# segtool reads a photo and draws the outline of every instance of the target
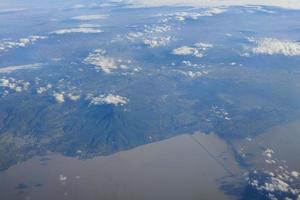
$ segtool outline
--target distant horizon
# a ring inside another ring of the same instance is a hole
[[[300,1],[294,0],[288,0],[284,1],[280,0],[268,0],[261,2],[263,1],[257,0],[199,0],[150,0],[152,1],[146,0],[123,0],[123,2],[127,2],[144,6],[157,6],[178,5],[185,5],[205,7],[222,6],[244,6],[249,5],[268,6],[272,6],[285,8],[294,9],[300,9]]]

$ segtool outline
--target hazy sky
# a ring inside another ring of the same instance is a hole
[[[216,6],[227,5],[225,6],[234,5],[259,5],[276,6],[288,8],[291,8],[300,9],[300,0],[249,0],[126,0],[132,3],[136,3],[141,5],[150,6],[172,5],[176,4],[180,4],[198,6]]]

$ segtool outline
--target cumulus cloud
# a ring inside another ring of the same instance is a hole
[[[105,19],[109,16],[105,15],[83,15],[79,16],[76,16],[71,19],[83,21],[98,20]]]
[[[213,47],[213,45],[205,43],[196,43],[196,44],[191,47],[192,46],[183,46],[175,49],[171,52],[175,55],[188,56],[194,56],[200,58],[201,58],[205,55],[202,54],[208,49]]]
[[[2,87],[6,89],[14,90],[16,92],[21,92],[29,89],[30,83],[26,81],[22,80],[17,80],[13,78],[7,78],[3,77],[5,78],[0,79],[0,87]]]
[[[69,93],[66,95],[70,100],[75,101],[79,100],[81,97],[82,96],[71,93]]]
[[[265,150],[263,154],[267,157],[270,158],[272,158],[272,156],[274,153],[275,152],[271,149],[269,148]]]
[[[298,178],[300,175],[300,173],[296,171],[292,171],[291,174],[293,177]]]
[[[109,56],[105,50],[103,49],[97,49],[92,52],[84,59],[83,63],[95,66],[95,68],[98,72],[100,70],[108,74],[112,73],[113,71],[118,69],[118,70],[124,72],[121,74],[126,75],[133,75],[137,72],[141,71],[140,67],[134,65],[131,60],[127,60],[117,59]]]
[[[52,88],[52,84],[48,84],[44,87],[38,87],[36,90],[37,93],[40,94],[44,93],[50,89]]]
[[[202,53],[201,55],[196,48],[187,46],[184,46],[177,48],[173,50],[173,54],[178,55],[195,55],[197,57],[202,57]]]
[[[93,65],[99,68],[106,73],[111,73],[111,71],[118,68],[117,65],[116,61],[112,58],[106,55],[106,51],[102,49],[96,49],[95,51],[89,54],[87,58],[85,58],[84,63]]]
[[[279,54],[287,56],[300,56],[300,43],[296,42],[288,41],[283,41],[278,39],[270,38],[265,38],[258,40],[250,39],[250,41],[254,41],[257,45],[256,47],[252,48],[252,53],[257,54],[261,54],[270,55]]]
[[[55,99],[58,103],[64,103],[65,102],[65,98],[64,93],[62,93],[54,92],[53,95]]]
[[[99,33],[104,32],[100,29],[91,27],[76,27],[78,28],[73,28],[63,29],[57,30],[53,32],[52,33],[60,35],[62,34],[77,33]]]
[[[82,97],[78,94],[76,94],[72,92],[63,91],[61,92],[53,92],[52,94],[55,99],[57,102],[58,103],[63,103],[67,101],[65,100],[76,101],[77,101]],[[52,85],[48,83],[46,87],[40,87],[37,89],[37,93],[39,94],[42,94],[46,92],[53,87],[52,86]]]
[[[36,69],[41,67],[44,64],[40,63],[36,63],[32,64],[24,65],[13,66],[9,66],[0,68],[0,73],[11,73],[18,70]]]
[[[221,108],[217,106],[212,106],[211,111],[216,117],[221,118],[227,120],[231,120],[230,114],[223,108]]]
[[[261,191],[265,194],[272,199],[296,199],[300,195],[300,191],[298,187],[299,179],[299,173],[295,171],[290,171],[289,168],[290,168],[285,160],[277,159],[273,149],[267,147],[262,153],[263,157],[268,158],[268,159],[272,158],[275,160],[268,160],[268,165],[265,169],[261,169],[259,172],[255,171],[252,174],[251,172],[247,182],[253,187],[259,191]]]
[[[206,71],[193,71],[187,70],[189,71],[180,71],[181,73],[190,78],[198,78],[208,74],[208,72]]]
[[[40,36],[34,35],[26,38],[22,38],[16,41],[14,41],[6,39],[0,41],[0,52],[3,51],[5,51],[9,49],[16,48],[24,47],[28,45],[33,44],[37,41],[40,40],[48,38],[45,36]]]
[[[145,44],[153,48],[156,47],[165,46],[169,44],[171,40],[171,37],[169,36],[165,36],[167,37],[155,37],[144,39],[143,43],[144,41],[144,45]]]
[[[143,31],[133,32],[128,33],[125,38],[129,40],[131,42],[140,42],[152,48],[156,47],[165,46],[166,46],[171,42],[172,38],[171,36],[164,35],[164,33],[171,31],[171,26],[164,24],[161,24],[157,25],[144,25],[144,29]],[[117,38],[116,38],[112,41],[121,41],[124,39],[121,37]]]
[[[262,188],[268,191],[273,192],[275,191],[288,192],[290,188],[289,189],[289,184],[288,184],[285,182],[277,178],[273,177],[271,177],[271,181],[270,182],[266,182],[264,186]]]
[[[107,104],[117,106],[119,105],[122,106],[128,103],[128,98],[120,96],[121,95],[107,94],[109,95],[104,95],[96,96],[90,95],[85,99],[89,100],[91,105],[100,105]]]
[[[144,32],[147,33],[153,34],[158,33],[164,33],[170,31],[172,30],[170,29],[172,29],[170,25],[165,24],[161,24],[159,25],[145,25],[144,28],[145,26]]]

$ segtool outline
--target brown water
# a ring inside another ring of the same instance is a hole
[[[295,121],[284,124],[271,128],[265,132],[250,140],[240,140],[235,143],[236,148],[239,149],[245,153],[251,155],[246,159],[249,163],[253,164],[253,167],[257,169],[262,169],[269,168],[273,166],[265,162],[266,157],[262,155],[265,149],[272,149],[274,152],[272,159],[278,160],[276,166],[283,162],[292,170],[300,171],[300,155],[299,157],[300,147],[299,143],[300,139],[300,121]]]
[[[232,197],[226,196],[223,191],[219,189],[221,179],[233,173],[239,175],[242,171],[234,160],[232,154],[227,145],[214,134],[207,135],[200,133],[193,135],[183,135],[166,140],[146,145],[127,151],[117,153],[113,155],[95,158],[87,160],[80,160],[76,158],[70,158],[55,154],[51,154],[43,157],[35,157],[18,165],[12,167],[5,171],[0,173],[0,199],[11,200],[26,199],[51,200],[55,199],[90,200],[102,200],[109,199],[116,200],[120,199],[141,200],[154,199],[158,200],[179,199],[191,200],[208,199],[231,199]],[[21,183],[25,185],[19,185],[19,189],[15,188]]]

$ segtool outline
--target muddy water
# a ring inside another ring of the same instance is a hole
[[[190,200],[197,199],[231,199],[232,197],[226,196],[220,188],[220,179],[230,175],[243,173],[235,161],[227,145],[216,136],[212,134],[208,135],[198,133],[193,135],[183,135],[166,140],[142,146],[131,150],[118,153],[110,156],[98,157],[87,160],[80,160],[76,158],[70,158],[55,154],[51,154],[41,157],[35,157],[18,165],[12,167],[5,171],[0,173],[0,199],[10,200],[25,199],[51,200],[55,199],[90,200],[120,199],[125,200],[138,200],[145,199],[168,200],[185,199]]]
[[[269,168],[273,165],[265,162],[266,158],[262,153],[267,149],[272,149],[274,152],[272,158],[273,159],[277,160],[276,166],[283,162],[292,170],[300,171],[300,156],[299,158],[300,147],[299,143],[300,139],[300,121],[294,121],[271,128],[265,132],[254,138],[247,140],[237,141],[235,144],[236,148],[240,150],[244,153],[249,155],[247,160],[253,167],[257,169],[262,169]]]

